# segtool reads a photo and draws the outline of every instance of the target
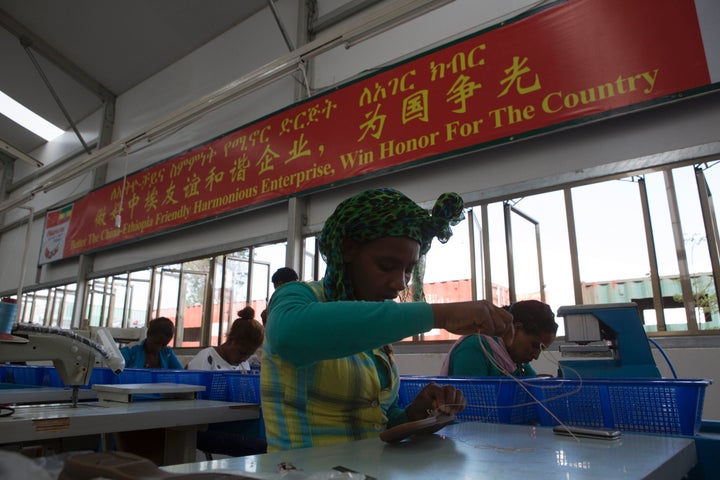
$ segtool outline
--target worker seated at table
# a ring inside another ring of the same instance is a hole
[[[480,332],[500,336],[512,330],[511,315],[487,301],[430,304],[420,301],[396,302],[395,298],[405,293],[412,278],[413,297],[422,298],[421,259],[429,249],[434,237],[445,243],[452,234],[450,226],[458,223],[464,217],[462,197],[454,193],[441,194],[431,213],[400,192],[388,187],[363,192],[342,202],[325,223],[318,240],[319,250],[327,264],[324,278],[318,282],[290,282],[275,291],[268,305],[268,318],[261,370],[261,399],[269,451],[318,446],[376,437],[386,428],[412,421],[424,419],[438,411],[452,415],[464,409],[466,402],[461,390],[429,382],[405,409],[398,407],[399,374],[390,343],[437,327],[460,335]]]
[[[190,370],[233,370],[246,372],[250,371],[251,366],[248,361],[261,345],[264,339],[264,328],[261,323],[255,320],[255,311],[252,307],[248,306],[238,312],[238,317],[232,324],[225,341],[217,347],[207,347],[196,354],[186,367]]]
[[[441,375],[460,376],[504,376],[509,374],[522,377],[538,376],[529,362],[537,359],[543,350],[554,342],[558,326],[550,306],[537,300],[526,300],[517,302],[504,308],[513,315],[514,338],[490,336],[481,334],[466,335],[457,339],[446,356],[441,371]]]
[[[173,322],[169,319],[165,317],[160,317],[150,321],[147,326],[147,332],[146,337],[140,344],[130,347],[122,347],[121,352],[125,360],[125,368],[151,368],[174,369],[183,369],[183,366],[171,348],[167,346],[173,338],[175,330]]]
[[[232,324],[225,341],[220,346],[204,348],[188,364],[188,370],[208,370],[217,371],[222,370],[248,372],[252,369],[249,360],[262,344],[264,337],[264,328],[261,323],[255,320],[255,311],[251,306],[247,306],[238,312],[238,317]],[[200,431],[197,435],[197,448],[205,453],[207,458],[211,459],[212,453],[233,456],[240,456],[263,453],[267,452],[267,444],[264,438],[261,438],[259,421],[251,421],[231,422],[211,424],[206,431]]]

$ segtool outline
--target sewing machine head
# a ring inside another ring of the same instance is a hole
[[[65,386],[72,387],[77,387],[88,383],[92,369],[98,360],[109,367],[116,373],[120,373],[124,368],[124,360],[117,347],[110,336],[99,331],[89,338],[77,334],[72,331],[19,323],[14,326],[12,339],[3,341],[0,350],[0,362],[37,361],[51,360]]]
[[[560,307],[557,312],[557,316],[563,316],[565,325],[565,344],[559,346],[562,358],[572,357],[574,360],[560,360],[560,375],[567,377],[615,378],[619,377],[634,378],[657,378],[661,376],[652,355],[649,342],[636,304],[632,303],[615,304],[581,305]]]

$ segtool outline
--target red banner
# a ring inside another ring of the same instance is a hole
[[[168,230],[286,196],[365,175],[481,148],[493,142],[536,134],[549,128],[577,123],[674,98],[676,94],[711,84],[693,0],[570,0],[447,45],[298,104],[127,177],[99,189],[75,202],[63,253],[66,257]]]

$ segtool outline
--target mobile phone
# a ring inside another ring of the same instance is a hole
[[[591,438],[611,440],[617,439],[621,436],[621,432],[619,430],[606,428],[594,428],[574,426],[557,425],[553,427],[553,431],[555,434],[587,438]]]

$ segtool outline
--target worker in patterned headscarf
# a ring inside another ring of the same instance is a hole
[[[445,243],[452,234],[450,227],[463,219],[461,196],[449,192],[440,196],[430,213],[403,194],[388,187],[365,191],[340,203],[326,222],[319,237],[319,249],[328,266],[322,282],[290,282],[274,293],[268,308],[269,318],[261,370],[261,398],[269,451],[324,445],[378,436],[386,428],[427,417],[432,410],[454,415],[464,407],[466,402],[463,393],[451,386],[427,385],[405,409],[398,408],[399,374],[388,344],[436,328],[443,328],[455,334],[485,333],[491,335],[512,335],[512,315],[486,301],[435,304],[391,301],[406,289],[422,257],[429,249],[434,237]]]

